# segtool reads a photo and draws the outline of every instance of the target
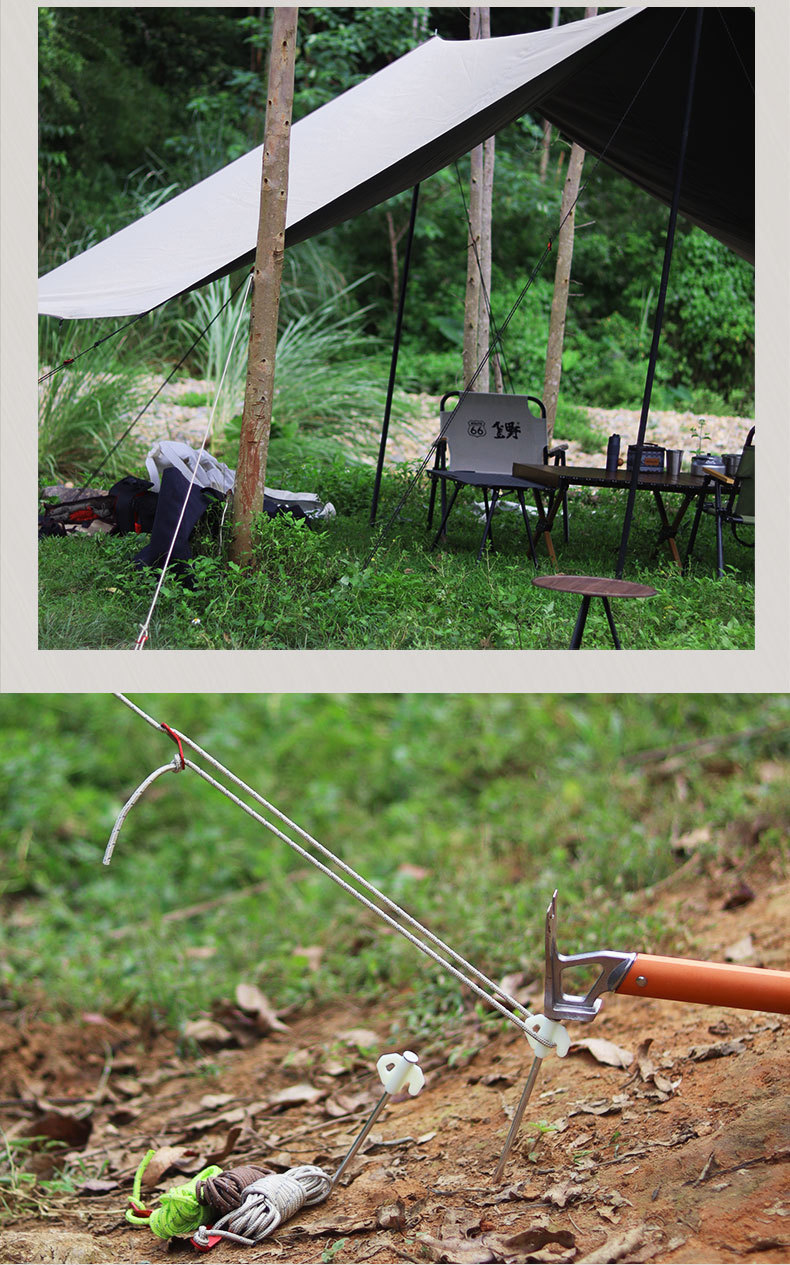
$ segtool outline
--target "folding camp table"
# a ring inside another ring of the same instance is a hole
[[[676,536],[685,515],[692,502],[707,495],[709,482],[702,476],[683,474],[671,476],[665,472],[643,471],[638,474],[637,490],[653,492],[661,522],[657,543],[668,542],[674,560],[680,570],[682,566],[676,543]],[[537,530],[550,533],[557,510],[568,487],[581,486],[621,489],[628,489],[633,472],[624,468],[609,472],[601,467],[563,466],[544,466],[513,463],[514,476],[537,483],[552,492],[545,514],[540,502],[541,519]],[[680,493],[683,498],[674,518],[670,521],[663,499],[663,493]]]

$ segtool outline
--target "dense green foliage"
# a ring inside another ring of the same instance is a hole
[[[154,717],[179,728],[495,979],[520,968],[538,978],[542,969],[542,918],[551,891],[559,887],[564,951],[610,947],[694,955],[694,926],[662,923],[646,887],[672,873],[683,860],[672,843],[704,824],[711,834],[696,855],[737,863],[770,863],[777,878],[786,873],[789,794],[790,715],[787,696],[671,695],[285,695],[194,695],[133,696]],[[239,981],[258,983],[277,1006],[345,998],[401,1000],[390,1012],[413,1036],[425,1024],[444,1023],[464,1005],[458,984],[190,771],[161,778],[131,810],[108,868],[100,863],[115,817],[134,788],[173,753],[172,743],[108,695],[4,696],[0,708],[0,1004],[35,1005],[46,1013],[107,1010],[177,1022],[230,995]],[[692,747],[679,761],[638,755],[707,738],[723,740],[713,751]],[[320,969],[312,971],[298,949],[321,949]],[[190,906],[219,900],[198,913],[173,917]]]
[[[40,259],[43,272],[261,142],[270,11],[252,17],[247,9],[41,8],[40,13]],[[598,162],[588,159],[577,221],[574,274],[566,337],[562,403],[636,407],[641,401],[664,239],[666,209]],[[753,270],[699,230],[680,222],[653,406],[751,414],[754,388]],[[549,306],[553,278],[551,259],[512,312],[558,223],[567,144],[554,135],[547,181],[539,180],[542,120],[526,115],[497,135],[492,308],[498,325],[509,322],[504,342],[508,389],[541,392]],[[401,381],[437,392],[458,386],[465,275],[465,209],[468,161],[423,182],[405,325]],[[436,32],[447,38],[467,37],[464,10],[342,7],[300,9],[294,109],[296,120]],[[344,285],[366,278],[354,295],[370,334],[390,338],[398,276],[393,275],[392,238],[401,240],[410,205],[408,192],[321,236],[314,246]],[[193,316],[185,299],[135,327],[141,333],[156,327],[156,348],[143,336],[137,355],[155,366],[185,350],[178,318]],[[493,35],[547,27],[550,9],[492,9]],[[56,358],[64,356],[50,322],[42,321],[43,336]],[[576,20],[577,10],[565,10],[562,20]]]
[[[474,563],[483,525],[473,511],[472,489],[466,489],[452,514],[447,544],[434,552],[426,525],[429,490],[424,477],[412,491],[397,520],[390,520],[414,478],[403,469],[385,474],[376,529],[369,528],[371,469],[342,459],[311,466],[289,436],[271,445],[270,486],[309,486],[336,506],[338,518],[313,530],[286,517],[263,521],[256,543],[256,567],[243,571],[227,560],[226,544],[204,533],[196,545],[195,588],[188,591],[168,573],[150,630],[153,648],[300,649],[562,649],[569,643],[579,599],[535,589],[521,514],[500,511],[495,518],[495,548]],[[633,649],[734,649],[754,646],[754,552],[726,540],[726,578],[716,581],[713,524],[705,515],[688,572],[680,576],[665,546],[655,549],[659,520],[651,497],[638,496],[625,576],[657,588],[655,599],[617,602],[615,615],[623,646]],[[131,560],[141,545],[137,536],[42,540],[39,553],[39,643],[42,648],[129,648],[150,605],[157,574],[135,571]],[[558,520],[554,535],[562,571],[606,575],[612,572],[622,530],[623,498],[618,492],[578,492],[572,494],[570,541],[563,544]],[[612,648],[608,626],[602,611],[591,611],[584,646]],[[542,545],[538,554],[539,569],[551,569]],[[382,543],[369,566],[364,564],[379,538]]]

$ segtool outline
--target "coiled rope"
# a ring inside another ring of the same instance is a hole
[[[199,1177],[196,1183],[195,1193],[199,1202],[208,1206],[213,1212],[224,1215],[238,1209],[242,1201],[244,1190],[255,1182],[271,1174],[271,1170],[254,1165],[245,1165],[216,1174],[211,1177]]]
[[[282,1174],[269,1174],[253,1182],[246,1188],[241,1204],[220,1218],[210,1229],[204,1225],[198,1229],[193,1241],[199,1246],[209,1247],[209,1234],[247,1246],[251,1246],[273,1233],[283,1222],[291,1218],[303,1207],[312,1206],[324,1201],[332,1191],[332,1178],[318,1166],[302,1165],[293,1168]]]
[[[197,1184],[217,1177],[222,1171],[218,1165],[209,1165],[184,1185],[174,1187],[161,1195],[159,1208],[147,1210],[141,1203],[141,1184],[143,1174],[155,1153],[151,1148],[143,1158],[138,1167],[133,1184],[133,1193],[130,1199],[131,1207],[126,1213],[126,1220],[132,1224],[146,1226],[159,1238],[166,1239],[176,1235],[191,1235],[209,1215],[209,1209],[201,1203],[196,1193]]]

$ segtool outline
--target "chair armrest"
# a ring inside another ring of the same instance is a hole
[[[434,469],[445,469],[447,456],[447,440],[445,436],[439,435],[434,442],[435,446],[435,452]]]
[[[552,448],[544,447],[544,464],[549,464],[549,459],[554,458],[554,465],[565,465],[565,453],[569,446],[567,443],[555,444]]]
[[[708,467],[703,467],[702,470],[703,475],[708,476],[723,484],[731,486],[735,483],[734,479],[725,475],[718,471]]]

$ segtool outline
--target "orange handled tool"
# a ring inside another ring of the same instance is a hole
[[[556,909],[557,895],[556,891],[546,913],[546,965],[544,1010],[549,1019],[587,1021],[594,1019],[602,1003],[602,994],[608,991],[629,995],[790,1014],[790,972],[636,953],[622,953],[606,951],[568,955],[559,954],[556,944]],[[584,996],[568,993],[563,990],[563,971],[580,967],[599,969],[598,977]]]
[[[561,1056],[567,1053],[570,1041],[562,1025],[567,1020],[590,1022],[598,1015],[605,992],[790,1014],[790,972],[651,955],[633,952],[625,953],[605,950],[571,955],[559,954],[556,941],[557,895],[555,891],[546,913],[544,1015],[531,1017],[530,1031],[524,1031],[535,1053],[529,1076],[516,1109],[494,1178],[495,1183],[501,1181],[508,1157],[536,1079],[543,1055],[553,1048]],[[597,972],[594,982],[583,995],[566,992],[563,986],[563,972],[580,967]]]
[[[622,994],[790,1014],[790,973],[776,970],[641,954],[637,954],[633,963],[616,991]]]

